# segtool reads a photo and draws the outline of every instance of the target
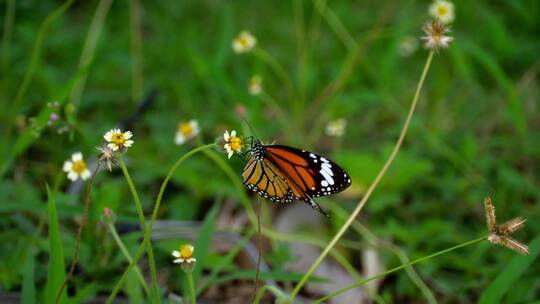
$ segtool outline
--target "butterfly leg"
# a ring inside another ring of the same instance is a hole
[[[324,211],[320,205],[309,196],[307,196],[302,200],[305,202],[312,208],[322,214],[326,217],[329,218],[329,215]]]

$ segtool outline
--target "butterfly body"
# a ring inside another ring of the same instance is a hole
[[[246,187],[250,190],[256,192],[261,196],[275,202],[282,202],[286,203],[298,200],[308,203],[312,208],[325,215],[324,210],[312,198],[329,195],[345,190],[352,182],[348,174],[335,163],[320,155],[307,151],[287,146],[277,145],[264,145],[257,139],[251,144],[250,156],[242,174]]]

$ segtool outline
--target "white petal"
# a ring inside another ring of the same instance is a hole
[[[237,131],[233,130],[231,132],[231,137],[236,137],[236,132]]]
[[[181,256],[180,252],[178,250],[175,250],[171,253],[173,257],[179,258]]]
[[[133,134],[131,131],[127,131],[123,133],[125,139],[129,139],[130,138],[134,135]]]
[[[68,173],[68,179],[73,180],[71,181],[76,181],[78,177],[78,175],[74,172],[72,171]]]
[[[234,153],[235,152],[231,149],[227,150],[228,154],[228,158],[230,159]]]
[[[63,171],[68,172],[72,170],[72,165],[74,164],[70,161],[65,161],[63,165]]]
[[[112,140],[113,130],[110,130],[106,132],[104,136],[104,139],[109,142]]]
[[[124,146],[127,147],[131,147],[134,142],[133,140],[127,140],[124,142]]]
[[[192,257],[188,259],[186,259],[187,264],[188,263],[191,263],[196,262],[196,259]]]
[[[86,169],[81,175],[81,178],[84,180],[88,179],[91,175],[91,174],[90,170]]]
[[[226,130],[223,136],[225,142],[228,142],[230,138],[229,132]]]
[[[178,146],[179,145],[183,144],[186,140],[186,139],[182,133],[178,132],[177,131],[175,138],[175,142]]]
[[[117,145],[113,143],[109,143],[107,146],[114,151],[117,151],[118,150],[118,146]]]
[[[79,161],[83,159],[82,153],[81,152],[77,152],[72,154],[72,158],[73,162]]]
[[[173,263],[179,264],[182,263],[182,259],[177,259],[173,260]]]

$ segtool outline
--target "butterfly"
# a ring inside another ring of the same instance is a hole
[[[337,193],[342,191],[351,185],[351,178],[343,169],[333,162],[322,156],[309,151],[281,145],[264,145],[256,139],[251,141],[250,155],[242,174],[244,184],[250,190],[256,192],[261,196],[275,202],[292,202],[297,200],[305,202],[315,210],[328,217],[327,214],[313,198]]]

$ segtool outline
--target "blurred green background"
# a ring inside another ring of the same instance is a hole
[[[428,1],[247,1],[77,1],[61,12],[62,1],[3,0],[0,9],[2,33],[0,77],[1,127],[0,152],[0,289],[4,299],[43,299],[50,256],[46,185],[54,189],[66,266],[71,262],[77,226],[82,214],[80,187],[73,186],[62,171],[62,162],[80,150],[90,163],[106,131],[127,121],[136,141],[125,157],[148,215],[163,178],[177,158],[202,142],[211,143],[226,130],[236,129],[246,136],[253,135],[237,113],[243,112],[260,139],[317,151],[335,160],[352,175],[353,186],[343,194],[318,201],[333,217],[296,231],[302,235],[314,235],[323,240],[331,239],[343,221],[336,210],[351,211],[384,163],[400,131],[427,55],[420,45],[405,52],[403,42],[422,35],[421,27],[428,18]],[[487,234],[482,202],[485,196],[492,196],[500,222],[520,215],[528,218],[526,228],[514,237],[528,244],[539,236],[540,105],[538,91],[540,64],[540,1],[455,1],[456,18],[452,26],[453,44],[435,55],[412,123],[400,153],[358,220],[381,240],[393,243],[413,259]],[[508,303],[525,303],[540,298],[540,263],[534,263],[540,247],[532,248],[530,258],[484,242],[417,265],[415,269],[437,300],[448,303],[477,301],[491,291]],[[83,234],[81,258],[68,293],[77,301],[108,295],[127,264],[107,230],[99,221],[104,206],[116,212],[118,230],[132,254],[138,246],[137,214],[127,185],[119,169],[99,173],[93,190],[90,222]],[[217,207],[221,218],[239,218],[245,213],[239,200],[244,195],[212,161],[202,155],[190,159],[179,168],[166,192],[158,219],[199,225],[212,205]],[[378,302],[426,302],[426,298],[404,270],[383,279],[374,294]],[[194,236],[154,242],[161,288],[182,294],[181,271],[171,264],[170,251],[183,241],[198,239]],[[256,53],[234,54],[230,42],[241,30],[249,30],[257,39],[257,46],[281,65],[293,84],[292,94],[271,65]],[[278,280],[296,280],[298,275],[285,270],[286,261],[300,259],[288,250],[289,242],[272,241],[264,253]],[[229,261],[213,285],[235,290],[231,282],[251,282],[242,263]],[[202,128],[199,138],[177,147],[173,141],[178,122],[196,118]],[[362,274],[361,250],[368,247],[364,236],[352,229],[344,237],[361,245],[358,250],[338,245],[338,250]],[[227,252],[211,246],[198,265],[206,275]],[[326,136],[325,124],[340,117],[348,121],[343,137]],[[270,229],[287,207],[267,202],[265,225]],[[386,269],[402,263],[390,251],[380,248],[376,251]],[[254,74],[262,76],[263,95],[249,95],[247,83]],[[231,227],[217,221],[212,230],[234,230],[243,235],[250,224]],[[239,177],[245,161],[235,156],[228,162]],[[53,110],[61,119],[48,126],[47,121]],[[138,296],[125,292],[135,303]]]

